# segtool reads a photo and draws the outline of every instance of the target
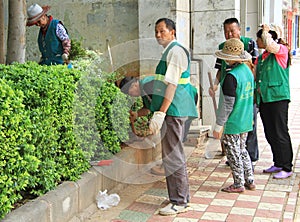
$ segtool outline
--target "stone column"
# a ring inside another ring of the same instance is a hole
[[[190,20],[189,7],[190,9],[189,1],[175,0],[138,0],[138,10],[139,32],[139,46],[140,68],[140,75],[150,74],[155,72],[156,66],[160,59],[162,50],[163,50],[162,46],[158,45],[155,38],[155,22],[160,18],[164,17],[169,18],[176,22],[177,36],[177,40],[183,45],[189,49],[190,35]]]
[[[216,59],[213,54],[218,49],[218,45],[222,42],[225,41],[223,29],[223,22],[226,18],[233,17],[240,19],[240,2],[233,0],[218,0],[214,1],[206,0],[194,0],[192,15],[192,27],[193,39],[194,39],[192,47],[193,51],[193,59],[200,60],[200,80],[202,92],[201,98],[202,108],[202,125],[212,125],[215,121],[215,114],[212,99],[208,93],[209,85],[208,72],[211,72],[214,80],[216,71],[214,67]],[[216,95],[220,94],[218,90]],[[216,100],[218,104],[218,96]]]

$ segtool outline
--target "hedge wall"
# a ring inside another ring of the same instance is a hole
[[[0,219],[13,209],[19,201],[29,194],[35,197],[41,195],[54,188],[63,181],[69,180],[76,181],[82,173],[90,169],[89,161],[96,158],[100,159],[107,158],[120,150],[120,142],[127,139],[129,124],[127,99],[114,84],[110,83],[106,77],[92,74],[93,72],[76,69],[69,69],[64,65],[50,66],[41,66],[34,62],[30,62],[23,64],[0,65],[0,164],[1,168],[0,175]]]

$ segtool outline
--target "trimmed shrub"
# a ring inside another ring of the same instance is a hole
[[[109,158],[114,154],[120,151],[120,143],[128,138],[129,118],[127,100],[124,94],[112,83],[115,74],[102,73],[98,67],[88,63],[80,69],[68,69],[66,65],[42,66],[33,61],[22,64],[0,65],[0,156],[1,160],[0,183],[0,218],[4,217],[18,202],[28,196],[37,197],[53,189],[62,182],[68,180],[74,181],[80,178],[81,174],[90,168],[89,161],[95,159],[99,160]]]

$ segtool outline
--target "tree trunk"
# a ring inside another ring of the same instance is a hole
[[[25,0],[10,0],[9,3],[9,11],[8,34],[8,38],[7,57],[6,62],[7,64],[11,64],[13,62],[25,63],[25,42],[26,38],[25,34],[26,30],[26,15],[25,17],[26,9],[26,4]]]
[[[4,64],[5,62],[5,30],[4,13],[4,0],[0,0],[0,64]]]

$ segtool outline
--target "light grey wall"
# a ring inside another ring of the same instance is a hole
[[[184,46],[189,50],[190,38],[190,8],[189,1],[175,0],[139,0],[139,18],[138,16],[139,24],[139,43],[140,65],[140,74],[145,75],[150,74],[155,72],[155,68],[160,59],[162,50],[163,50],[162,46],[158,45],[155,38],[155,23],[159,18],[166,17],[172,19],[176,24],[176,32],[177,40]]]
[[[193,17],[193,37],[194,41],[193,44],[193,58],[201,61],[200,76],[200,80],[202,91],[202,125],[212,125],[215,121],[215,114],[212,99],[208,94],[209,84],[208,72],[211,72],[214,80],[216,70],[214,67],[216,59],[214,56],[214,52],[218,49],[218,45],[225,40],[223,29],[223,22],[226,18],[233,17],[240,19],[240,1],[236,0],[218,0],[214,1],[206,0],[194,0],[194,8],[192,13]],[[218,104],[218,96],[216,99]],[[219,91],[215,94],[218,95]]]
[[[136,56],[138,55],[138,47],[137,40],[139,35],[138,24],[138,0],[76,0],[54,1],[49,1],[41,0],[39,1],[27,0],[27,7],[36,2],[40,5],[50,5],[51,8],[47,14],[62,21],[66,27],[72,39],[82,39],[84,47],[102,52],[107,54],[107,39],[113,55],[113,60],[115,64],[114,67],[121,67],[127,63],[123,58],[126,57],[130,57],[130,61],[137,59],[131,58],[133,54]],[[26,48],[27,52],[26,56],[27,60],[33,60],[38,61],[40,55],[37,43],[38,27],[35,26],[31,27],[27,27],[27,44]],[[135,70],[137,65],[133,65],[133,66]]]
[[[208,94],[209,83],[208,78],[208,70],[214,77],[216,72],[214,65],[216,59],[213,54],[217,48],[219,43],[225,41],[222,24],[225,19],[231,17],[237,17],[242,23],[242,33],[247,36],[255,38],[255,34],[257,30],[258,23],[262,20],[261,5],[264,0],[253,1],[247,0],[217,0],[213,1],[209,0],[78,0],[52,1],[40,0],[39,5],[50,4],[51,8],[49,12],[54,18],[61,19],[66,26],[70,34],[71,38],[83,39],[84,47],[101,51],[108,59],[107,52],[107,39],[111,48],[114,67],[123,74],[130,75],[144,75],[154,73],[155,67],[161,55],[162,47],[157,44],[154,34],[154,28],[156,20],[162,17],[167,17],[176,21],[177,31],[177,38],[180,43],[191,50],[194,61],[192,67],[195,72],[200,72],[200,76],[193,80],[196,85],[198,82],[202,101],[202,108],[201,117],[204,125],[212,124],[215,120],[214,110],[212,100]],[[27,27],[27,59],[34,60],[38,60],[40,54],[37,45],[37,41],[38,27]],[[36,1],[27,0],[27,5],[34,3]],[[245,15],[241,18],[242,13],[248,13]]]

